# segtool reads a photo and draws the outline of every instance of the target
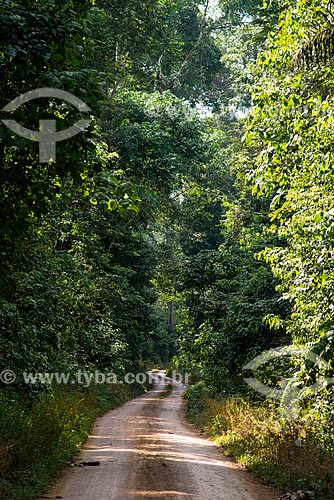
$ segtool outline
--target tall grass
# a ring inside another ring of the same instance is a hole
[[[56,476],[60,469],[65,466],[77,451],[85,440],[92,426],[94,419],[108,409],[118,406],[144,390],[140,386],[116,385],[91,387],[87,389],[61,387],[39,395],[32,400],[22,402],[22,398],[11,399],[0,394],[0,440],[0,500],[28,500],[42,493]]]
[[[334,434],[334,427],[327,421],[316,420],[306,413],[300,420],[291,422],[281,419],[278,410],[267,402],[255,403],[237,397],[217,400],[208,397],[202,384],[200,384],[189,388],[185,395],[189,418],[225,449],[225,453],[234,457],[262,478],[283,488],[308,491],[312,491],[312,497],[318,500],[334,498],[334,456],[333,439],[330,439],[329,433]]]

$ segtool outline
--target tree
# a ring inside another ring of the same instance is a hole
[[[177,96],[186,99],[193,104],[200,102],[210,105],[216,105],[224,100],[224,85],[229,72],[220,61],[220,51],[216,43],[216,33],[224,27],[224,13],[216,20],[212,19],[208,12],[208,1],[202,9],[200,2],[193,0],[165,0],[157,2],[131,1],[124,6],[116,2],[101,0],[97,2],[101,14],[96,18],[96,37],[95,56],[99,70],[103,69],[105,77],[110,84],[110,90],[113,95],[119,88],[152,92],[156,91],[163,92],[169,90]]]
[[[254,108],[250,119],[247,140],[256,156],[250,173],[256,193],[266,193],[271,199],[271,218],[273,222],[272,231],[277,234],[280,240],[279,244],[266,250],[263,255],[281,282],[280,291],[294,304],[291,319],[288,324],[288,329],[297,341],[315,340],[331,329],[333,324],[332,301],[332,193],[332,91],[333,77],[331,67],[319,52],[319,66],[295,68],[296,61],[312,60],[317,52],[317,43],[309,40],[314,38],[313,27],[316,23],[321,34],[329,6],[321,6],[313,2],[301,2],[290,8],[281,21],[279,34],[271,38],[267,50],[260,58],[257,64],[259,79],[253,90]],[[314,45],[315,52],[306,57],[309,44]]]

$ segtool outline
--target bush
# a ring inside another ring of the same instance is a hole
[[[184,394],[184,398],[186,401],[186,408],[187,414],[191,421],[201,427],[205,424],[206,420],[205,410],[207,406],[208,402],[208,395],[206,387],[203,381],[196,384],[192,385],[186,390]]]

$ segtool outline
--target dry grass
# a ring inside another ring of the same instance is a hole
[[[316,422],[308,416],[304,416],[302,420],[291,422],[281,419],[278,410],[266,403],[256,405],[241,398],[231,398],[218,401],[201,394],[186,396],[189,411],[193,416],[192,420],[203,428],[207,435],[223,446],[226,453],[235,457],[246,466],[268,481],[283,487],[295,489],[314,489],[317,499],[324,498],[334,498],[334,450],[325,443],[325,435],[323,422]],[[196,414],[196,408],[202,408],[201,412]],[[195,412],[191,412],[194,406]]]

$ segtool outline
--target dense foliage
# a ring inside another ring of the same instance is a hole
[[[204,67],[198,51],[209,50],[205,65],[212,57],[213,75],[220,71],[218,52],[206,28],[206,13],[201,14],[195,2],[165,2],[152,5],[152,17],[136,2],[122,9],[112,2],[81,2],[79,7],[73,2],[4,2],[0,5],[3,36],[1,40],[2,102],[3,106],[21,94],[34,88],[49,87],[63,89],[82,99],[91,107],[94,120],[86,133],[57,144],[57,162],[39,164],[37,143],[18,137],[2,123],[1,128],[1,201],[2,213],[1,249],[2,261],[1,286],[1,366],[20,371],[106,367],[124,371],[149,359],[159,359],[159,353],[155,353],[153,334],[159,317],[151,307],[158,298],[151,283],[156,263],[156,246],[152,226],[157,214],[169,211],[170,197],[206,158],[207,148],[204,142],[204,129],[196,115],[176,95],[182,81],[200,95],[201,84],[193,80]],[[70,126],[78,115],[69,105],[53,100],[40,99],[21,106],[11,116],[27,127],[38,128],[38,118],[62,118],[62,129]],[[163,86],[151,85],[153,60],[167,83]],[[185,32],[184,28],[191,18],[192,30]],[[162,30],[167,38],[161,40]]]

